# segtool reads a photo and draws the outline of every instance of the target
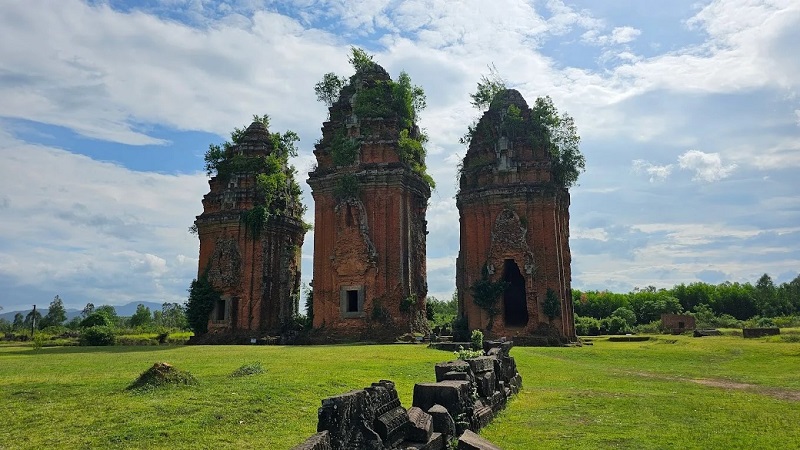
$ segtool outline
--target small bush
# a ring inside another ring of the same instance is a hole
[[[483,356],[483,352],[475,350],[465,349],[459,345],[459,350],[455,351],[454,354],[457,359],[464,360],[473,358]]]
[[[116,338],[112,329],[106,326],[92,326],[81,331],[80,344],[86,346],[109,346],[115,344]]]
[[[774,317],[772,320],[775,326],[781,328],[785,328],[796,327],[800,326],[800,316],[782,316],[780,317]]]
[[[649,334],[661,334],[661,326],[662,324],[660,320],[656,320],[646,324],[640,324],[633,328],[636,333]]]
[[[33,349],[36,351],[41,350],[44,344],[48,339],[49,338],[42,333],[36,333],[33,338]]]
[[[230,377],[241,377],[253,375],[261,374],[265,372],[260,362],[254,362],[252,363],[244,364],[231,373]]]
[[[580,336],[595,336],[600,335],[601,329],[601,324],[599,320],[595,318],[591,317],[587,317],[575,316],[575,322],[576,334]]]
[[[471,336],[471,346],[473,350],[482,351],[483,349],[483,344],[484,336],[481,330],[476,329],[472,331]]]

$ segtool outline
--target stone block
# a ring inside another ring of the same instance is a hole
[[[505,408],[507,400],[503,392],[499,390],[493,393],[489,400],[492,408],[493,412],[496,413]]]
[[[437,404],[429,408],[427,412],[431,415],[433,423],[433,430],[446,436],[446,439],[451,436],[455,436],[456,428],[454,420],[446,408],[441,405]]]
[[[494,358],[490,356],[479,356],[481,357],[472,358],[465,360],[469,365],[474,373],[479,373],[494,370]]]
[[[509,386],[511,390],[512,395],[516,395],[518,393],[522,386],[522,379],[520,375],[516,374],[509,382]]]
[[[470,397],[471,389],[471,383],[466,381],[445,380],[437,383],[419,383],[415,385],[413,396],[413,405],[423,410],[427,410],[437,404],[441,405],[448,410],[453,418],[457,419],[460,415],[465,414],[472,405],[472,401]]]
[[[509,356],[510,349],[513,347],[513,341],[502,341],[484,340],[484,351],[486,351],[487,355],[493,353],[499,353],[505,356]]]
[[[370,407],[369,397],[365,390],[355,390],[347,393],[322,400],[322,406],[318,412],[318,432],[328,431],[332,448],[336,449],[343,448],[361,448],[366,449],[383,447],[381,437],[370,427],[374,412]]]
[[[374,422],[373,428],[384,443],[391,446],[404,439],[410,425],[409,416],[406,410],[403,407],[399,406],[377,417]]]
[[[331,444],[328,431],[323,431],[313,435],[302,443],[292,448],[292,450],[332,450]]]
[[[475,403],[471,420],[472,430],[477,431],[488,425],[492,420],[494,416],[492,408],[490,405],[486,404],[481,400],[475,401]]]
[[[742,328],[743,338],[758,338],[766,336],[780,335],[780,328]]]
[[[473,381],[471,376],[471,372],[460,372],[452,371],[444,374],[441,381],[447,380],[468,381]]]
[[[484,397],[491,397],[495,390],[496,384],[496,380],[494,371],[487,371],[489,372],[484,372],[478,375],[476,381],[477,389],[479,396]]]
[[[446,448],[447,440],[445,436],[440,433],[433,433],[427,442],[422,443],[407,441],[402,442],[398,447],[399,449],[406,450],[445,450]]]
[[[450,361],[436,364],[434,370],[435,368],[436,380],[437,382],[442,381],[446,379],[444,375],[449,372],[468,372],[470,369],[470,365],[466,361],[460,360],[453,360],[455,361]]]
[[[419,442],[424,443],[429,440],[433,431],[433,425],[432,416],[421,409],[417,407],[413,407],[408,410],[408,417],[410,421],[410,425],[406,433],[406,440],[414,442]]]
[[[457,450],[501,450],[500,448],[479,435],[467,429],[459,438],[458,443]]]

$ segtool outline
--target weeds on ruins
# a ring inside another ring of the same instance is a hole
[[[427,202],[434,184],[425,167],[425,145],[428,136],[415,124],[426,104],[424,90],[412,84],[409,74],[402,72],[394,79],[362,49],[352,48],[349,60],[355,72],[348,79],[329,73],[314,87],[317,98],[329,107],[328,120],[322,124],[322,138],[314,145],[317,164],[308,179],[315,201],[315,215],[318,225],[314,230],[314,293],[313,300],[315,336],[327,342],[331,340],[366,340],[393,341],[401,334],[428,333],[425,299],[427,294],[425,248]]]

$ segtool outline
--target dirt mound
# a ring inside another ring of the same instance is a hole
[[[194,385],[198,383],[195,377],[188,372],[179,370],[170,364],[165,362],[157,362],[150,368],[144,372],[131,384],[125,390],[146,390],[168,385]]]

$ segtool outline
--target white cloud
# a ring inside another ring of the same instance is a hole
[[[695,172],[693,180],[698,181],[712,182],[721,180],[730,176],[737,167],[735,164],[724,165],[719,153],[706,153],[696,150],[690,150],[678,157],[678,162],[681,169],[691,170]]]
[[[638,159],[632,161],[632,167],[634,172],[638,174],[640,173],[644,173],[650,176],[650,182],[663,182],[668,178],[672,171],[672,165],[670,164],[661,166],[655,165],[644,160]]]
[[[77,307],[86,302],[119,304],[137,300],[184,301],[188,281],[197,273],[196,257],[198,250],[197,238],[187,232],[195,216],[202,211],[201,199],[208,189],[205,174],[169,175],[132,171],[111,163],[101,162],[58,149],[26,144],[0,132],[0,190],[8,201],[6,207],[0,208],[0,220],[4,231],[0,239],[0,275],[18,285],[61,294],[67,303]],[[10,298],[11,293],[6,290],[1,301],[7,307],[21,299]]]
[[[796,122],[797,126],[800,127],[800,109],[794,111]]]
[[[458,216],[454,200],[456,167],[465,150],[456,143],[474,114],[466,97],[490,62],[531,102],[539,95],[551,95],[558,107],[574,116],[584,143],[588,171],[572,194],[576,205],[585,194],[603,193],[602,203],[573,211],[573,221],[614,204],[631,204],[615,221],[632,220],[640,208],[631,199],[635,195],[624,182],[609,189],[605,169],[618,167],[652,149],[647,158],[663,161],[699,142],[719,153],[685,152],[678,167],[694,171],[696,180],[713,181],[729,176],[735,167],[752,164],[766,171],[800,164],[797,136],[770,139],[752,129],[742,130],[740,150],[722,144],[706,130],[721,117],[696,117],[690,109],[670,110],[675,98],[712,102],[716,96],[782,92],[800,87],[793,36],[800,27],[800,1],[713,1],[688,22],[708,39],[701,44],[672,50],[645,57],[625,45],[649,33],[626,25],[608,30],[603,19],[555,0],[542,4],[519,1],[477,2],[469,8],[460,3],[419,0],[392,2],[297,1],[285,8],[297,13],[296,19],[263,9],[278,3],[257,1],[167,0],[153,10],[124,13],[78,0],[10,0],[3,3],[0,19],[0,116],[62,126],[83,135],[114,142],[142,144],[163,142],[149,130],[155,125],[171,130],[204,130],[223,135],[255,113],[271,113],[274,131],[290,128],[301,134],[301,157],[295,161],[301,177],[314,162],[310,143],[316,139],[326,111],[314,98],[313,84],[327,71],[348,75],[347,48],[366,32],[371,52],[394,75],[404,68],[429,94],[421,125],[430,133],[428,166],[439,186],[429,205],[429,268],[445,274],[428,281],[434,293],[452,289],[451,259],[458,246]],[[187,282],[196,272],[197,240],[184,232],[200,209],[200,198],[208,190],[202,174],[172,176],[132,171],[56,149],[28,145],[3,134],[0,138],[4,166],[0,167],[0,220],[13,248],[0,250],[0,274],[9,274],[28,284],[54,287],[90,276],[99,277],[90,294],[114,303],[155,291],[173,299],[184,295]],[[574,67],[542,52],[543,42],[580,35],[622,46],[597,49],[609,51],[603,68]],[[663,259],[638,254],[638,266],[621,266],[608,280],[624,284],[676,265],[666,250],[654,244],[647,248]],[[609,261],[575,254],[577,284],[608,273]],[[676,164],[658,165],[639,159],[632,167],[655,182],[669,178]],[[617,242],[614,228],[595,224],[576,228],[586,241]],[[188,24],[152,15],[180,8]],[[310,279],[308,259],[313,238],[309,233],[304,250],[304,281]],[[675,135],[675,128],[687,122],[693,126],[684,135]],[[131,281],[128,275],[135,266],[144,269]],[[131,282],[114,287],[112,279]],[[301,182],[309,206],[308,188]]]
[[[623,44],[629,43],[635,40],[641,34],[641,30],[628,26],[618,27],[613,28],[610,34],[605,35],[601,35],[599,29],[592,29],[586,32],[582,36],[582,40],[587,43],[597,45],[605,46]],[[632,55],[626,55],[626,59],[634,60],[639,59]]]

